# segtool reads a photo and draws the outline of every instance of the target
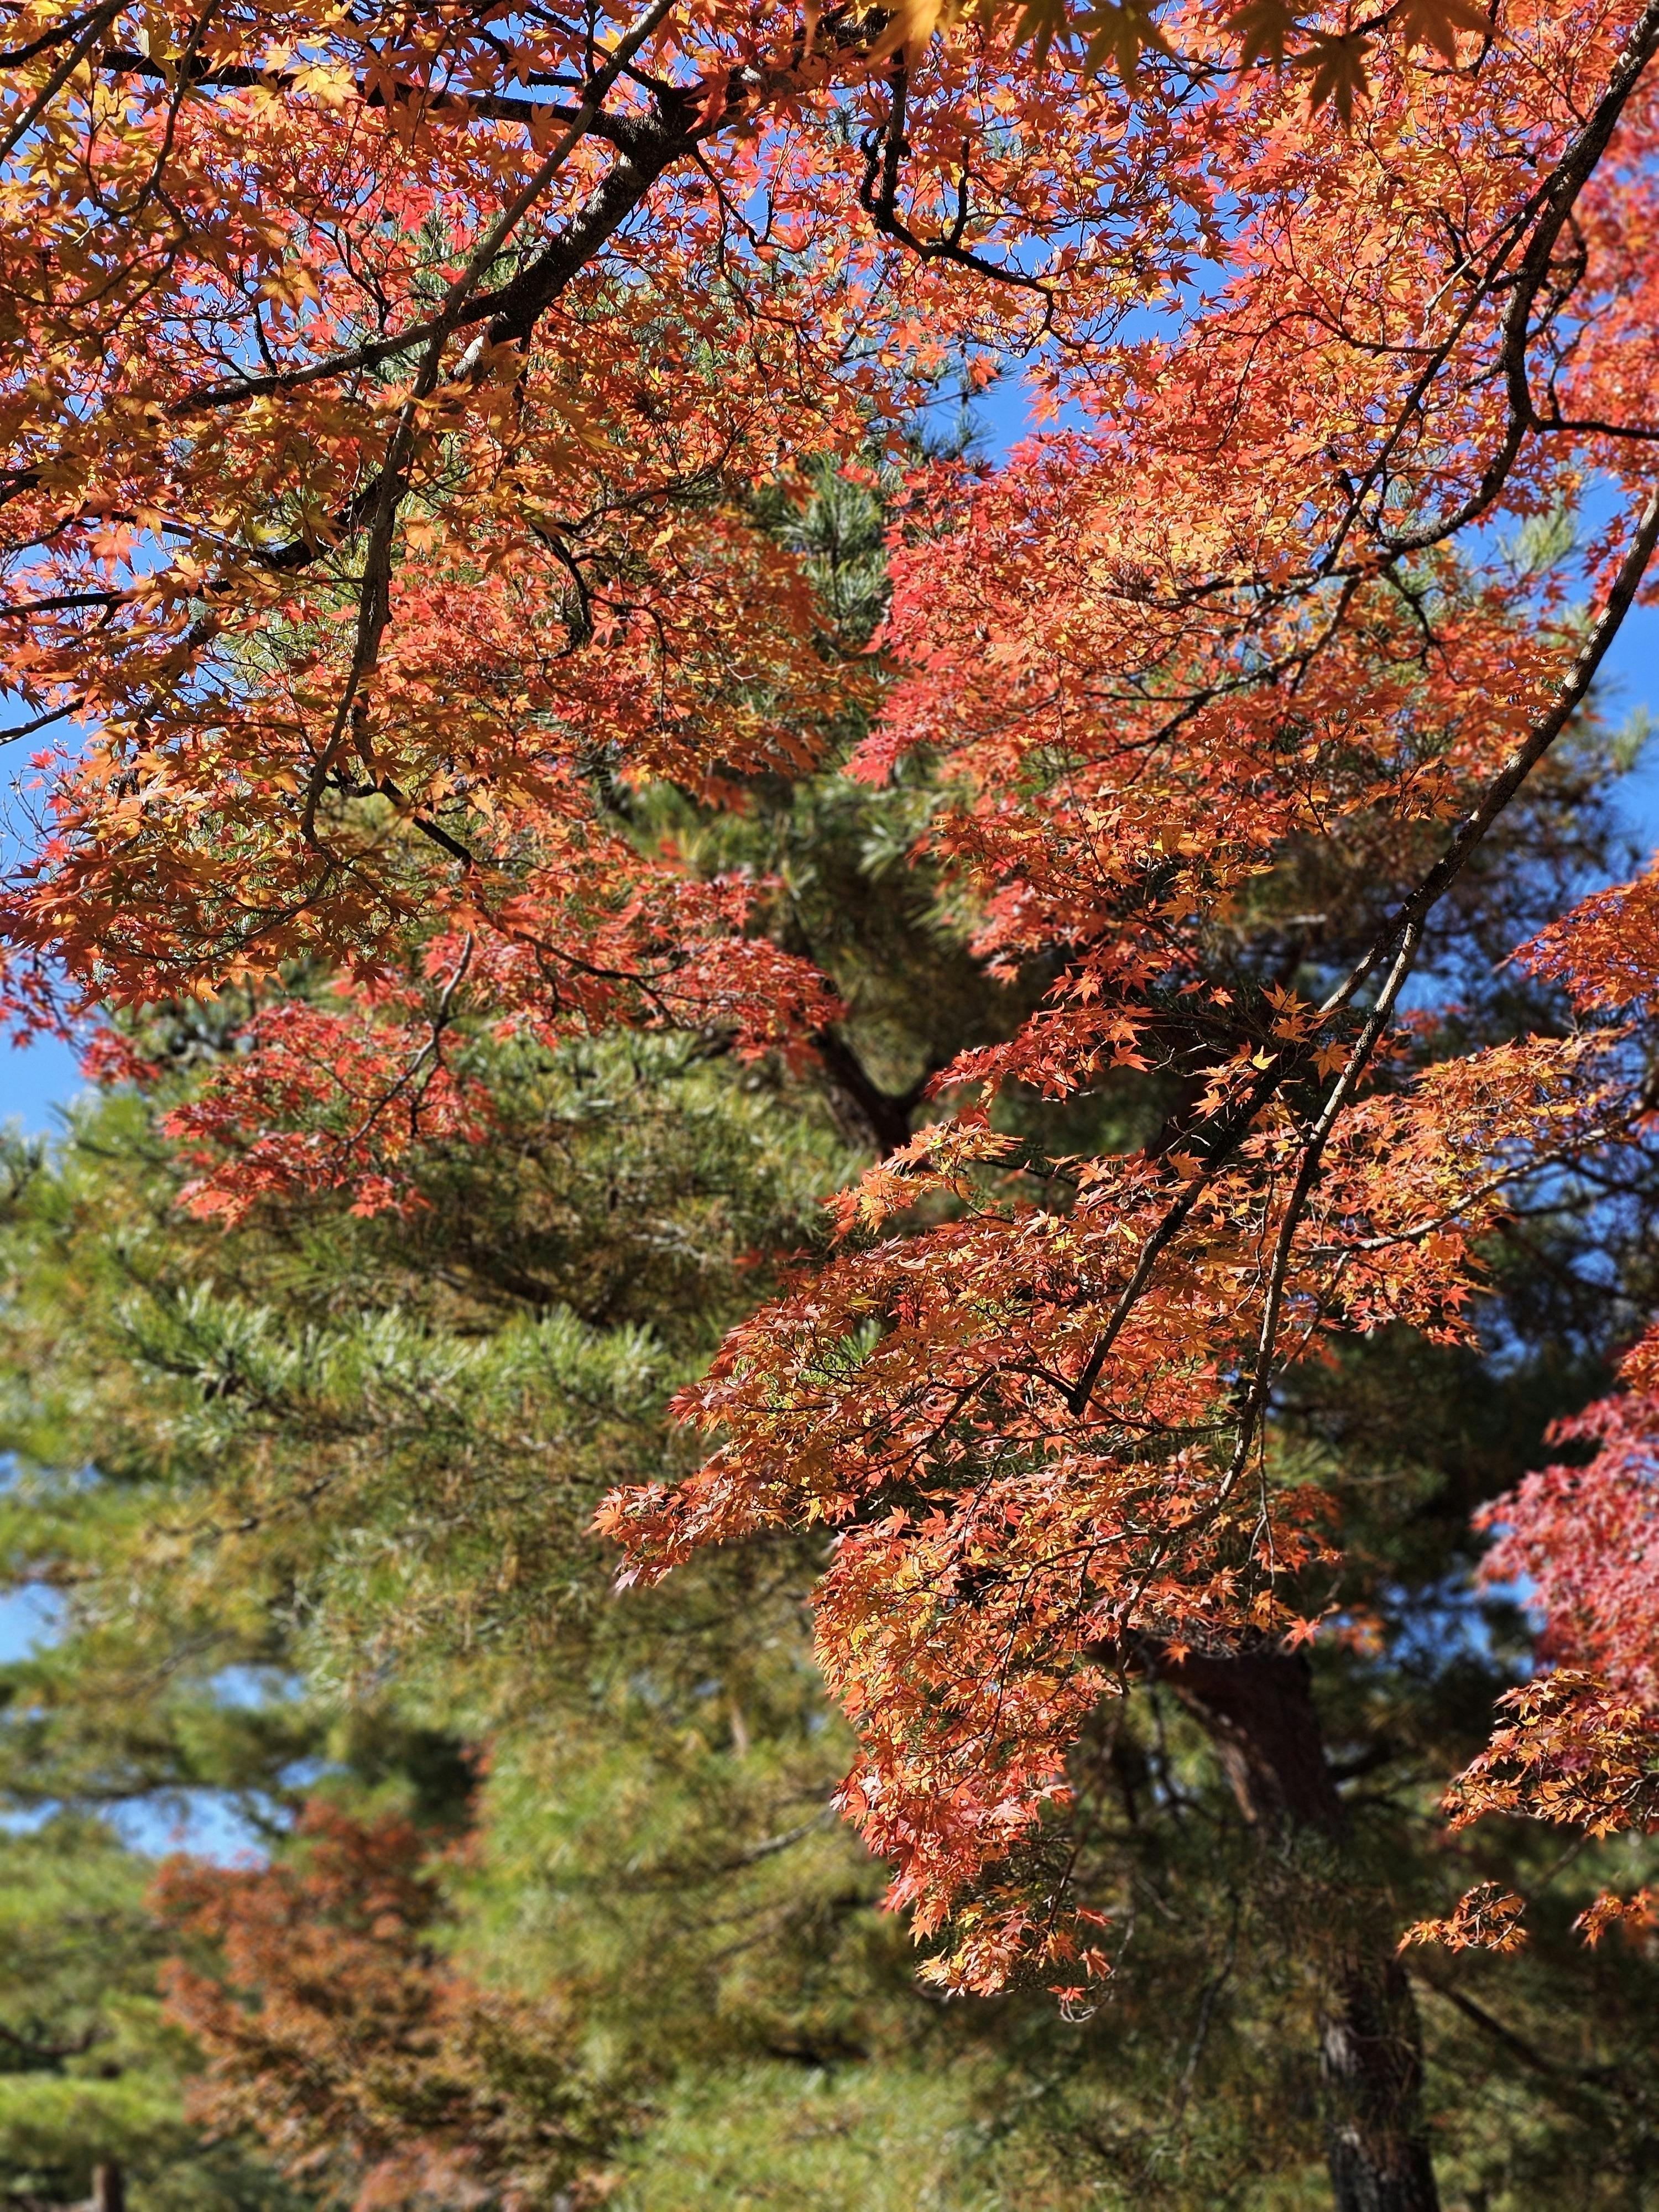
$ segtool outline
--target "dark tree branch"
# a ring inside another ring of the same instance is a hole
[[[908,1142],[911,1133],[910,1115],[925,1087],[919,1084],[903,1094],[888,1093],[877,1085],[847,1042],[837,1031],[827,1029],[816,1032],[811,1040],[844,1127],[851,1124],[848,1133],[867,1137],[883,1157]]]

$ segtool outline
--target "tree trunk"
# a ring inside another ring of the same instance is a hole
[[[1438,2212],[1439,2202],[1421,2113],[1421,2047],[1414,2001],[1387,1928],[1370,1923],[1364,1913],[1325,1898],[1321,1945],[1321,2071],[1328,2163],[1337,2212]],[[1301,1656],[1261,1650],[1218,1659],[1195,1655],[1158,1660],[1153,1670],[1200,1718],[1212,1736],[1244,1816],[1269,1841],[1322,1840],[1339,1863],[1347,1839],[1346,1814],[1327,1762],[1308,1663]]]
[[[125,2212],[125,2194],[123,2175],[119,2166],[112,2161],[97,2164],[93,2170],[92,2212]]]
[[[922,1096],[926,1083],[919,1083],[902,1095],[885,1092],[874,1081],[844,1038],[832,1028],[815,1031],[812,1039],[827,1085],[831,1107],[846,1135],[855,1144],[871,1143],[882,1158],[909,1141],[911,1113]]]
[[[1328,2002],[1320,2029],[1328,2161],[1338,2212],[1438,2212],[1438,2197],[1420,2110],[1421,2057],[1418,2018],[1407,1978],[1396,1955],[1390,1950],[1355,1959]]]

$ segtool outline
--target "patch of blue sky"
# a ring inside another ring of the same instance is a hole
[[[0,1122],[17,1122],[27,1135],[48,1133],[62,1127],[64,1109],[82,1090],[76,1050],[55,1037],[40,1037],[24,1045],[0,1044]]]
[[[222,1864],[260,1863],[268,1858],[274,1837],[288,1825],[285,1809],[257,1794],[198,1789],[172,1792],[108,1808],[105,1816],[131,1849],[158,1857],[180,1852]],[[331,1771],[323,1761],[307,1761],[287,1771],[281,1778],[285,1788],[310,1790]]]
[[[129,1848],[157,1858],[180,1852],[219,1863],[259,1862],[268,1857],[269,1832],[243,1801],[229,1793],[202,1790],[182,1792],[164,1799],[137,1801],[107,1809],[106,1819]]]
[[[169,1791],[119,1804],[89,1803],[132,1848],[158,1856],[178,1850],[223,1863],[264,1855],[272,1826],[281,1825],[281,1809],[253,1795],[204,1788]],[[45,1583],[33,1582],[0,1594],[0,1668],[25,1662],[52,1645],[63,1626],[64,1607],[61,1595]],[[222,1705],[256,1711],[293,1698],[302,1689],[297,1678],[281,1668],[239,1666],[223,1668],[209,1686]],[[64,1807],[51,1802],[0,1813],[0,1832],[27,1833],[40,1828]],[[324,1761],[297,1762],[279,1778],[285,1789],[309,1788],[329,1771]],[[0,1464],[0,1487],[9,1476],[9,1463]]]
[[[304,1693],[301,1678],[283,1668],[237,1665],[222,1668],[209,1685],[213,1697],[219,1705],[246,1711],[257,1711],[293,1701]]]
[[[0,1127],[15,1122],[28,1135],[46,1134],[62,1125],[62,1109],[82,1091],[78,1048],[60,1038],[41,1035],[20,1046],[0,1031]],[[48,830],[41,804],[40,775],[25,750],[12,759],[0,787],[0,875],[7,876],[39,850]],[[15,694],[0,693],[0,748],[15,740],[30,719],[30,708]],[[83,726],[74,722],[53,733],[56,745],[72,750],[85,737]]]
[[[285,1808],[260,1794],[203,1787],[170,1790],[118,1803],[89,1801],[83,1808],[106,1820],[130,1848],[157,1857],[180,1851],[225,1864],[265,1857],[272,1833],[285,1825]],[[61,1623],[62,1604],[50,1589],[31,1584],[0,1597],[0,1664],[15,1663],[50,1645]],[[295,1679],[277,1670],[242,1667],[224,1669],[210,1687],[223,1704],[248,1709],[264,1706],[296,1693]],[[0,1813],[0,1831],[24,1834],[38,1830],[64,1808],[63,1803],[55,1802]],[[331,1771],[325,1761],[313,1759],[294,1763],[278,1778],[285,1790],[308,1790]]]
[[[27,1659],[52,1639],[61,1622],[63,1606],[59,1595],[43,1583],[27,1583],[0,1595],[0,1666]]]

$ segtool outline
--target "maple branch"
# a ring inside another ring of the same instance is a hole
[[[1656,432],[1564,422],[1558,408],[1550,418],[1540,418],[1532,398],[1527,366],[1532,310],[1548,272],[1556,242],[1605,152],[1641,75],[1659,46],[1659,6],[1651,3],[1629,35],[1603,96],[1547,179],[1491,234],[1480,248],[1469,250],[1429,302],[1428,313],[1481,252],[1492,255],[1450,330],[1435,349],[1399,408],[1392,427],[1360,479],[1348,494],[1334,536],[1313,573],[1322,576],[1335,574],[1345,544],[1413,419],[1481,307],[1497,290],[1504,265],[1528,222],[1543,211],[1513,283],[1513,294],[1504,319],[1499,356],[1508,392],[1508,419],[1503,441],[1475,488],[1450,514],[1396,536],[1377,530],[1377,540],[1391,559],[1429,549],[1480,519],[1503,490],[1528,433],[1604,430],[1607,435],[1651,440]]]
[[[366,76],[356,79],[356,93],[367,108],[392,110],[402,106],[420,114],[443,113],[463,122],[477,118],[525,125],[572,120],[576,111],[554,103],[501,94],[436,91],[410,80],[398,79],[389,88]],[[97,57],[95,67],[114,77],[133,76],[170,84],[177,79],[189,90],[230,90],[266,88],[291,94],[302,88],[294,74],[238,64],[223,65],[197,60],[184,70],[170,70],[139,52],[109,47]]]
[[[77,699],[58,708],[43,711],[28,721],[0,732],[0,743],[9,743],[27,738],[58,723],[73,717],[82,711],[87,702],[83,699]]]
[[[1318,1010],[1321,1028],[1346,1007],[1392,949],[1409,943],[1413,955],[1427,916],[1448,892],[1485,836],[1585,700],[1599,669],[1631,608],[1659,539],[1659,488],[1655,488],[1606,605],[1559,691],[1555,703],[1490,783],[1478,805],[1465,817],[1441,858],[1382,927],[1367,951]],[[1203,1166],[1170,1206],[1143,1246],[1134,1268],[1069,1394],[1068,1407],[1076,1418],[1086,1410],[1111,1349],[1162,1256],[1266,1106],[1296,1068],[1305,1064],[1312,1048],[1308,1040],[1279,1048],[1235,1108],[1204,1140]],[[1360,1035],[1364,1054],[1356,1068],[1352,1058],[1332,1098],[1351,1097],[1350,1070],[1357,1081],[1382,1035],[1375,1008]],[[1407,976],[1397,966],[1382,994],[1391,1007]],[[1316,1140],[1322,1153],[1329,1128]],[[1260,1366],[1252,1398],[1262,1380]]]
[[[21,118],[0,142],[0,163],[9,158],[33,125],[65,85],[119,12],[125,0],[106,0],[95,12],[73,48],[58,66]]]
[[[1322,1023],[1347,1005],[1398,939],[1414,921],[1423,921],[1446,894],[1491,828],[1584,702],[1603,661],[1632,607],[1659,540],[1659,485],[1648,500],[1603,610],[1581,647],[1550,708],[1489,784],[1476,806],[1462,819],[1441,858],[1381,928],[1371,946],[1318,1010]],[[1659,0],[1650,9],[1659,24]]]
[[[1540,187],[1494,235],[1498,251],[1444,338],[1434,350],[1400,407],[1391,430],[1347,499],[1345,511],[1330,545],[1317,566],[1316,574],[1334,574],[1348,537],[1362,515],[1364,500],[1376,488],[1410,424],[1491,292],[1524,226],[1542,205],[1548,187]],[[1524,434],[1510,424],[1499,472],[1495,463],[1483,477],[1481,489],[1444,529],[1438,527],[1423,541],[1430,544],[1471,520],[1500,490]],[[1406,550],[1401,541],[1390,541],[1395,551]],[[1455,281],[1456,271],[1442,290]]]
[[[1453,1224],[1485,1200],[1551,1168],[1573,1163],[1593,1181],[1597,1181],[1590,1163],[1581,1160],[1583,1152],[1629,1136],[1654,1115],[1659,1098],[1659,1068],[1634,1102],[1610,1121],[1570,1140],[1516,1162],[1463,1195],[1452,1208],[1407,1230],[1319,1248],[1325,1253],[1346,1258],[1393,1249],[1417,1242]],[[1558,1214],[1571,1201],[1565,1199],[1554,1203],[1542,1202],[1528,1209],[1517,1204],[1505,1216],[1510,1222]],[[1610,1184],[1604,1177],[1601,1187],[1605,1190]]]
[[[25,619],[43,612],[66,611],[96,606],[108,610],[130,604],[138,595],[137,589],[115,589],[62,593],[31,601],[0,605],[0,619]]]
[[[429,817],[410,809],[408,817],[417,831],[449,856],[470,870],[477,866],[477,856],[462,842]],[[374,788],[392,800],[393,805],[408,810],[410,802],[394,780],[388,775],[382,775]]]
[[[391,613],[391,553],[397,514],[408,488],[407,476],[419,414],[438,386],[444,346],[479,276],[490,266],[523,216],[541,196],[580,140],[626,62],[653,35],[671,11],[675,0],[653,0],[590,81],[575,117],[530,177],[499,214],[450,287],[433,323],[433,332],[414,385],[402,408],[377,480],[374,521],[366,556],[354,659],[327,739],[313,769],[301,814],[301,831],[307,842],[314,842],[317,807],[364,685],[373,672]],[[471,380],[485,341],[475,339],[450,382],[457,384]],[[510,328],[497,341],[494,322],[484,337],[491,343],[505,342]],[[527,273],[531,275],[548,259],[544,254]]]
[[[358,1127],[341,1139],[335,1150],[340,1158],[347,1158],[401,1094],[414,1085],[429,1060],[432,1068],[410,1101],[409,1111],[411,1138],[417,1133],[419,1109],[442,1062],[442,1036],[453,1018],[453,1002],[471,964],[475,942],[470,931],[465,937],[461,954],[431,1017],[428,1037],[394,1083],[374,1103]]]
[[[1415,962],[1423,932],[1423,917],[1415,915],[1406,924],[1395,963],[1368,1016],[1345,1066],[1305,1146],[1286,1205],[1270,1270],[1258,1341],[1255,1372],[1242,1412],[1234,1454],[1221,1493],[1224,1499],[1242,1475],[1271,1391],[1275,1351],[1287,1277],[1296,1237],[1331,1135],[1357,1091]]]
[[[1651,0],[1630,33],[1601,99],[1553,172],[1544,193],[1544,210],[1517,271],[1515,289],[1503,321],[1499,358],[1505,380],[1510,418],[1505,435],[1474,490],[1450,516],[1381,542],[1395,556],[1422,550],[1455,534],[1483,514],[1505,484],[1528,433],[1546,428],[1534,405],[1527,363],[1532,311],[1548,272],[1556,244],[1606,150],[1646,66],[1659,49],[1659,0]],[[1477,299],[1489,292],[1510,247],[1506,243]]]
[[[924,261],[942,259],[969,269],[993,281],[1036,292],[1046,301],[1045,333],[1053,319],[1054,297],[1053,283],[1023,271],[1000,267],[961,244],[968,227],[969,175],[965,159],[957,182],[957,210],[949,234],[931,240],[923,239],[898,216],[896,202],[908,103],[908,69],[902,52],[895,59],[890,71],[890,104],[886,121],[865,135],[860,143],[866,167],[859,188],[860,204],[871,217],[877,230],[905,246]]]
[[[1069,1394],[1068,1405],[1074,1416],[1080,1417],[1087,1407],[1111,1349],[1146,1287],[1158,1260],[1174,1240],[1205,1191],[1211,1186],[1289,1073],[1292,1056],[1281,1050],[1258,1075],[1243,1098],[1207,1139],[1200,1173],[1191,1178],[1143,1245],[1135,1267]]]
[[[1488,787],[1480,804],[1465,819],[1445,854],[1385,927],[1377,945],[1321,1011],[1322,1020],[1346,1000],[1385,945],[1398,939],[1398,953],[1347,1062],[1308,1140],[1285,1209],[1270,1273],[1259,1339],[1255,1376],[1240,1418],[1240,1431],[1223,1495],[1241,1478],[1271,1392],[1277,1337],[1293,1243],[1330,1136],[1358,1088],[1414,962],[1427,915],[1449,889],[1480,841],[1588,695],[1594,677],[1634,599],[1659,538],[1659,487],[1650,497],[1606,607],[1575,662],[1553,707]]]
[[[78,22],[72,17],[61,22],[20,48],[0,51],[0,70],[14,69],[76,36],[78,31],[85,28],[86,18]]]
[[[174,404],[180,416],[324,380],[393,358],[422,343],[441,353],[447,338],[489,319],[448,381],[450,389],[462,388],[477,374],[485,349],[526,342],[541,315],[635,209],[664,170],[695,149],[702,125],[689,114],[665,120],[657,131],[637,133],[634,151],[617,162],[580,214],[506,286],[463,301],[392,338],[370,342],[354,354],[337,354],[311,368],[210,389]],[[388,465],[383,467],[332,519],[327,540],[303,537],[251,556],[264,568],[294,571],[308,566],[325,547],[378,513]]]
[[[504,288],[467,299],[447,320],[449,335],[489,318],[507,318],[504,326],[489,333],[491,344],[527,336],[536,314],[522,322],[527,301],[535,298],[538,315],[561,286],[633,209],[661,173],[732,119],[749,112],[760,93],[785,94],[792,88],[789,69],[765,73],[736,68],[681,87],[649,82],[658,114],[653,121],[594,111],[584,128],[617,148],[622,159],[571,230]],[[379,366],[428,343],[438,331],[441,311],[398,331],[343,349],[306,367],[197,388],[168,403],[167,412],[174,419],[245,403]],[[817,27],[842,47],[848,10],[843,6],[826,10]],[[580,108],[556,112],[574,131],[584,114]],[[617,75],[635,76],[626,64],[637,46],[613,62]],[[592,234],[574,258],[574,242],[585,225]]]
[[[489,319],[489,326],[458,368],[451,386],[462,386],[477,369],[483,348],[526,341],[540,315],[615,233],[663,172],[696,147],[696,132],[689,123],[679,133],[667,125],[646,149],[617,163],[580,213],[513,283],[497,290],[473,296],[446,318],[441,313],[386,340],[370,342],[350,354],[337,354],[309,368],[212,388],[173,404],[178,416],[299,387],[392,359],[422,343],[441,347],[445,339]],[[327,538],[301,537],[251,555],[263,568],[285,571],[304,569],[324,550],[376,513],[383,477],[379,472],[331,517]]]

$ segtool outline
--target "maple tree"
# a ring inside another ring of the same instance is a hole
[[[845,450],[953,363],[971,378],[1048,337],[1092,355],[1140,304],[1169,297],[1214,228],[1216,112],[1189,92],[1231,61],[1316,56],[1318,98],[1340,47],[1345,106],[1378,27],[1401,54],[1454,52],[1465,0],[1403,6],[1338,40],[1276,5],[1164,26],[1140,5],[985,22],[911,55],[923,17],[737,18],[664,3],[629,23],[459,9],[349,21],[327,9],[134,17],[48,6],[9,18],[7,216],[17,356],[5,411],[9,672],[40,726],[78,714],[101,734],[56,790],[40,874],[8,900],[15,993],[43,1011],[76,987],[103,1004],[276,969],[312,951],[386,961],[445,917],[512,1001],[514,976],[544,1019],[644,1005],[666,1019],[653,945],[708,943],[705,972],[669,994],[678,1012],[776,1027],[780,970],[735,949],[730,900],[651,878],[595,817],[579,763],[597,741],[621,780],[668,774],[701,788],[797,757],[830,678],[788,653],[790,580],[746,533],[732,490],[824,447]]]
[[[87,745],[41,768],[45,841],[4,894],[13,1008],[24,1024],[246,988],[243,1036],[169,1116],[195,1171],[185,1204],[227,1221],[301,1200],[410,1210],[424,1148],[482,1143],[495,1109],[462,1041],[538,1045],[618,1024],[836,1069],[885,1156],[837,1204],[841,1249],[737,1327],[681,1408],[717,1441],[684,1480],[619,1484],[603,1520],[646,1578],[708,1546],[786,1526],[837,1531],[817,1605],[821,1659],[862,1745],[844,1796],[951,1986],[987,1991],[1034,1969],[1076,2002],[1111,1966],[1112,1930],[1067,1878],[1068,1764],[1104,1701],[1155,1678],[1208,1717],[1256,1822],[1341,1860],[1348,1841],[1297,1647],[1319,1635],[1338,1516],[1277,1448],[1275,1412],[1294,1370],[1386,1323],[1467,1339],[1486,1237],[1519,1183],[1639,1146],[1653,1111],[1643,1054],[1649,878],[1554,921],[1529,956],[1581,1005],[1583,1025],[1462,1049],[1422,983],[1457,887],[1579,714],[1654,553],[1653,5],[1141,8],[743,15],[663,4],[629,22],[531,13],[17,9],[8,33],[7,666],[35,722],[95,721]],[[705,859],[763,785],[828,759],[881,687],[878,718],[846,761],[853,783],[927,774],[915,835],[991,975],[1035,987],[1016,1019],[923,1071],[940,1119],[869,1079],[822,964],[769,924],[779,884]],[[1501,1559],[1529,1560],[1568,1675],[1529,1693],[1469,1785],[1478,1802],[1645,1819],[1647,1660],[1595,1626],[1614,1595],[1567,1565],[1610,1516],[1644,1557],[1640,1414],[1604,1411],[1599,1473],[1521,1492]],[[916,471],[899,525],[880,660],[826,629],[758,495],[829,453],[854,463],[945,374],[979,380],[1016,356],[1078,417],[989,473],[948,462]],[[1389,1937],[1337,1915],[1322,2005],[1332,2177],[1343,2204],[1431,2204],[1408,1990]],[[1298,854],[1346,844],[1375,889],[1330,926],[1273,905]],[[1149,1077],[1162,1111],[1135,1144],[1066,1143],[1065,1115],[1116,1073]],[[150,1080],[137,1024],[98,1048],[106,1073]],[[1594,493],[1606,512],[1578,547],[1548,534]]]
[[[441,1910],[441,1893],[422,1869],[423,1840],[409,1823],[364,1825],[319,1805],[300,1821],[303,1864],[233,1872],[170,1861],[157,1881],[161,1913],[191,1936],[210,1938],[224,1959],[224,1981],[179,1959],[167,1972],[168,2009],[202,2045],[208,2064],[196,2091],[197,2112],[217,2128],[251,2127],[271,2146],[281,2168],[331,2198],[363,2207],[421,2200],[535,2203],[558,2190],[573,2203],[587,2199],[614,2123],[571,2060],[572,2027],[549,2002],[535,2008],[475,1988],[434,1957],[428,1934]]]

